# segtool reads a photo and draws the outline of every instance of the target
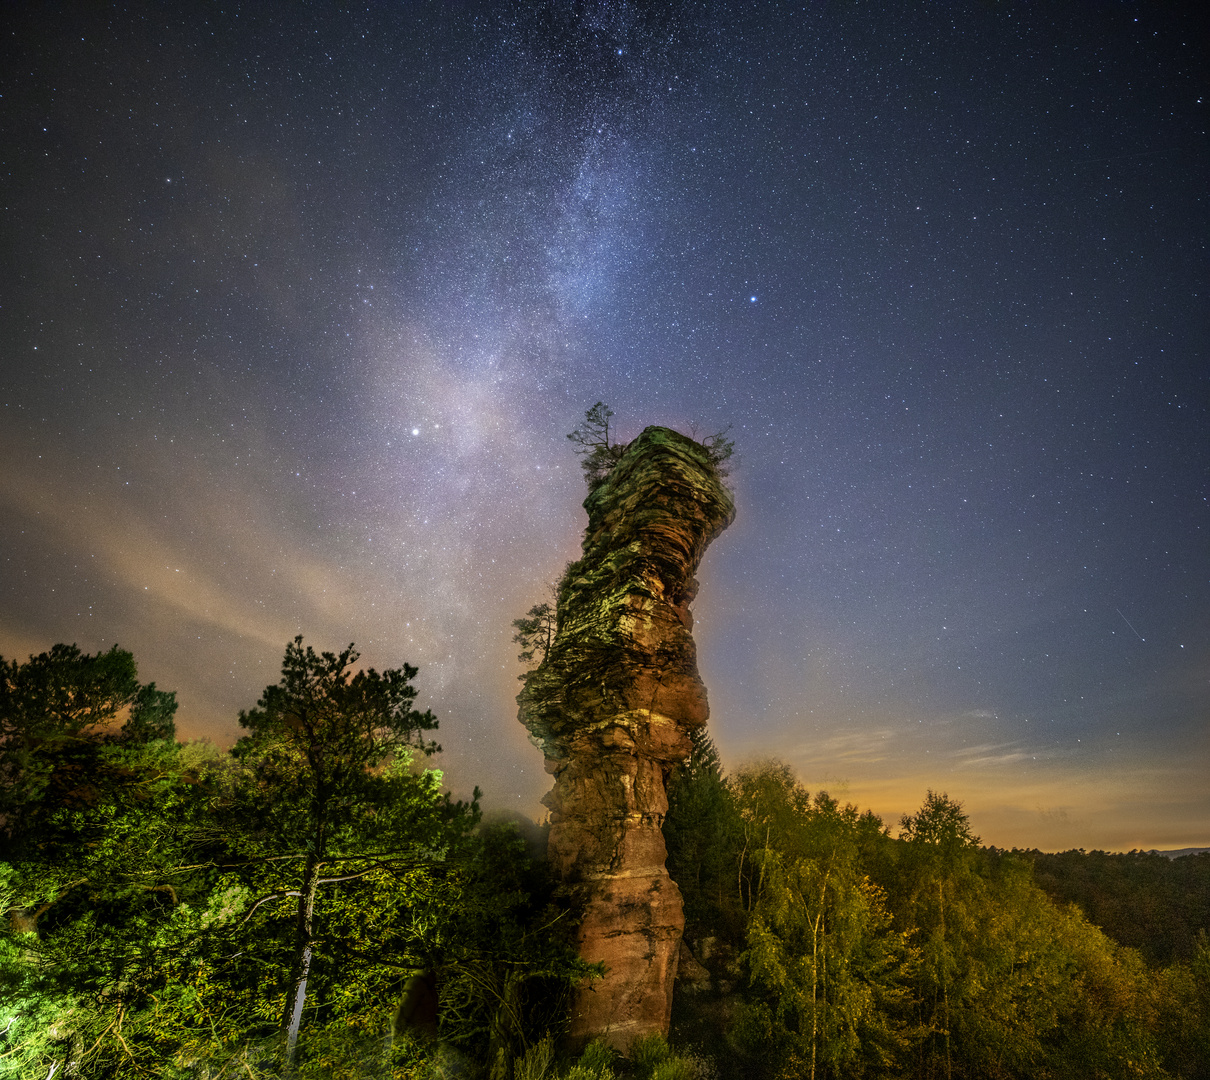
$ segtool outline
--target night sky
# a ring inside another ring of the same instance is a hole
[[[143,679],[179,692],[179,733],[229,744],[296,633],[325,650],[355,641],[373,666],[418,665],[421,700],[440,716],[446,780],[459,795],[480,784],[488,806],[537,815],[550,781],[516,717],[519,665],[510,627],[579,552],[584,488],[568,433],[598,399],[612,405],[622,440],[655,423],[706,434],[733,424],[737,520],[704,559],[695,630],[716,740],[727,766],[778,755],[804,779],[896,821],[932,788],[962,801],[986,844],[1119,849],[1210,845],[1210,344],[1206,39],[1176,8],[1140,4],[688,4],[651,14],[638,4],[270,4],[7,4],[0,30],[0,654],[20,659],[60,641],[133,650]]]

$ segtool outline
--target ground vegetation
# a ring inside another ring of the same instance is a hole
[[[354,649],[317,653],[298,639],[287,645],[280,678],[242,718],[246,735],[230,751],[175,739],[173,696],[139,682],[133,657],[119,649],[90,656],[68,645],[0,668],[0,767],[4,772],[0,834],[0,1077],[16,1080],[174,1078],[410,1078],[456,1076],[477,1080],[683,1080],[879,1077],[927,1080],[1142,1077],[1204,1080],[1210,1073],[1210,951],[1202,905],[1202,857],[1003,851],[981,845],[959,801],[935,791],[895,826],[803,784],[775,760],[728,771],[703,728],[693,732],[691,757],[670,776],[664,833],[670,871],[684,898],[686,925],[670,1040],[644,1038],[623,1059],[601,1041],[569,1056],[563,1039],[571,988],[601,973],[575,955],[576,912],[541,856],[542,840],[450,797],[429,758],[436,721],[415,708],[414,669],[361,670]]]

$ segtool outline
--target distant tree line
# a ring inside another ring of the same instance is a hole
[[[1210,924],[1210,852],[1201,852],[1172,859],[1155,852],[1108,853],[1103,851],[1070,851],[1054,854],[1032,850],[1019,853],[1033,861],[1035,882],[1058,904],[1074,903],[1116,942],[1137,949],[1151,964],[1163,964],[1192,960]]]

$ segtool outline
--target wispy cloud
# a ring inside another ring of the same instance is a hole
[[[995,767],[1015,764],[1035,756],[1029,749],[1015,743],[989,744],[953,749],[949,756],[958,762],[961,767],[970,768]]]

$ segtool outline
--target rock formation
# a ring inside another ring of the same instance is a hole
[[[698,675],[689,606],[699,587],[694,575],[707,546],[734,519],[734,507],[706,447],[665,427],[647,427],[583,503],[589,515],[581,561],[572,564],[559,587],[556,635],[540,666],[526,677],[518,714],[543,752],[555,785],[544,801],[550,810],[549,855],[557,871],[584,906],[578,940],[583,958],[606,964],[605,978],[579,988],[573,1000],[570,1037],[577,1044],[600,1035],[624,1053],[636,1036],[667,1031],[684,920],[680,892],[668,876],[661,826],[667,808],[666,781],[671,769],[689,755],[688,731],[707,722],[706,690]]]

